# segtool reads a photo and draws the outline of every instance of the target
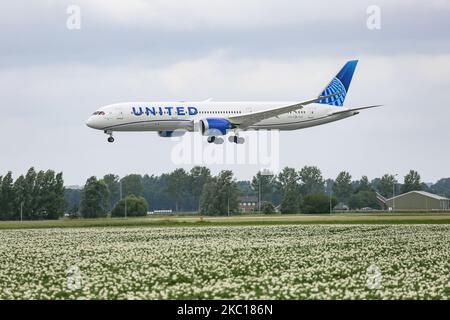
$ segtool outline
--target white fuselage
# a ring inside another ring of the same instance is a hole
[[[194,131],[194,124],[203,119],[212,118],[226,118],[295,104],[295,101],[226,102],[204,101],[201,102],[141,102],[119,103],[106,106],[99,109],[86,121],[89,127],[110,132],[117,131],[170,131],[180,129]],[[295,130],[310,127],[343,119],[358,113],[341,112],[349,109],[325,104],[310,104],[301,109],[263,120],[250,126],[246,130],[272,129],[285,130]]]

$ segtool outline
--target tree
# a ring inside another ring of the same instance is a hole
[[[393,195],[394,185],[396,182],[395,176],[390,174],[384,174],[380,179],[378,185],[378,192],[383,196],[387,198],[389,198]]]
[[[167,177],[166,182],[166,189],[165,191],[169,194],[171,199],[175,202],[175,209],[178,213],[180,206],[184,203],[185,198],[188,193],[189,181],[189,176],[184,169],[180,168],[170,173]]]
[[[28,219],[32,219],[34,216],[32,208],[33,202],[33,194],[27,191],[25,176],[21,175],[14,181],[13,186],[13,192],[14,196],[13,207],[17,209],[9,219],[18,219],[20,215],[20,211],[21,205],[23,210],[23,219],[27,220]]]
[[[63,176],[62,172],[57,174],[51,170],[45,172],[46,187],[44,190],[45,194],[42,198],[44,199],[42,205],[41,211],[42,213],[41,217],[45,219],[56,219],[63,215],[64,211],[64,185]]]
[[[431,186],[431,192],[447,197],[450,197],[450,178],[443,178],[439,180],[436,183]]]
[[[359,186],[358,191],[371,191],[372,189],[371,185],[367,176],[364,175],[359,182]]]
[[[56,219],[63,215],[64,211],[64,184],[62,176],[62,173],[55,174],[53,170],[39,171],[36,176],[33,191],[34,206],[31,213],[33,219]]]
[[[73,214],[78,213],[81,199],[81,190],[79,189],[65,188],[64,192],[65,204],[65,210],[70,213]]]
[[[253,191],[252,185],[250,181],[240,180],[242,181],[237,181],[237,184],[241,194],[249,196],[250,195],[256,195],[254,189]]]
[[[166,191],[166,182],[168,174],[163,174],[160,176],[150,175],[145,175],[142,179],[142,183],[144,190],[143,195],[148,203],[151,210],[166,209],[174,209],[173,201],[170,196]]]
[[[120,187],[119,176],[112,174],[108,174],[103,177],[103,181],[106,185],[108,189],[109,193],[109,210],[112,210],[117,203],[120,199]]]
[[[37,173],[33,167],[27,171],[25,176],[22,175],[18,177],[14,183],[14,190],[15,198],[14,207],[18,208],[17,210],[19,211],[22,204],[23,207],[23,219],[30,219],[39,218],[36,214],[36,212],[43,204],[39,190],[36,190],[36,181],[39,174],[43,175],[43,172]]]
[[[122,196],[125,197],[129,195],[131,195],[142,196],[143,194],[144,189],[143,188],[142,179],[141,175],[135,174],[131,174],[124,177],[120,180],[122,184]]]
[[[319,168],[315,166],[305,166],[299,171],[298,175],[300,180],[300,191],[302,195],[305,195],[315,193],[324,193],[324,180],[321,172]]]
[[[309,194],[304,197],[302,203],[301,212],[310,214],[325,213],[330,213],[330,203],[332,208],[337,205],[337,200],[335,197],[331,197],[331,204],[330,201],[330,197],[322,192],[323,193],[319,193]]]
[[[109,206],[108,201],[108,189],[105,183],[93,176],[88,179],[82,191],[80,207],[80,211],[83,217],[88,218],[93,218],[102,217],[106,216]]]
[[[292,187],[293,185],[297,185],[298,179],[299,179],[298,174],[294,168],[285,167],[278,175],[277,178],[277,183],[278,189],[282,192],[280,193],[285,193],[287,189]]]
[[[417,190],[422,190],[423,188],[422,184],[421,183],[421,178],[418,172],[413,170],[410,170],[408,174],[404,177],[404,182],[401,188],[401,192],[404,193]]]
[[[275,208],[273,204],[269,202],[266,202],[261,205],[261,213],[266,214],[275,214],[276,212]]]
[[[118,202],[111,212],[111,216],[118,217],[125,217],[125,208],[126,210],[126,216],[146,216],[148,209],[148,204],[144,197],[138,197],[133,195],[129,195],[123,199]]]
[[[215,195],[217,190],[217,178],[215,177],[211,177],[204,185],[202,191],[200,199],[200,213],[202,214],[211,215],[215,212],[217,211],[216,208],[216,199]]]
[[[280,207],[280,212],[283,214],[292,214],[299,213],[300,209],[299,204],[300,195],[296,184],[291,184],[285,188],[282,201]]]
[[[211,178],[211,173],[209,168],[199,166],[195,166],[190,170],[189,177],[189,189],[191,197],[191,205],[193,209],[199,211],[200,209],[200,201],[201,193],[206,182]]]
[[[346,203],[349,199],[351,195],[353,190],[352,189],[351,176],[348,172],[344,171],[343,171],[338,174],[338,175],[333,185],[333,192],[334,194],[337,198],[339,202],[343,202]]]
[[[357,193],[353,194],[350,198],[349,203],[349,207],[352,209],[359,209],[367,207],[374,209],[380,208],[376,197],[376,193],[372,190],[362,190]]]
[[[201,198],[201,213],[208,215],[223,215],[232,214],[238,212],[238,202],[239,190],[231,170],[222,170],[218,176],[210,179],[204,186]]]
[[[373,191],[374,190],[375,190],[379,192],[379,184],[381,179],[377,177],[377,178],[372,179],[370,183],[370,185]]]
[[[12,172],[10,171],[2,178],[1,190],[0,213],[0,218],[3,220],[11,219],[15,213],[13,212],[17,210],[14,206],[15,200],[15,196],[13,188],[13,183]]]

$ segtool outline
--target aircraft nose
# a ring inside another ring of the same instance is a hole
[[[95,124],[95,120],[93,116],[89,117],[86,121],[86,125],[91,128],[95,129],[96,128]]]

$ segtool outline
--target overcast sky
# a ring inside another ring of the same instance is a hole
[[[431,182],[450,175],[450,18],[450,0],[345,1],[213,0],[178,1],[108,0],[100,1],[23,0],[4,2],[0,14],[0,176],[11,169],[16,177],[31,167],[63,171],[66,185],[83,184],[90,175],[141,173],[159,174],[173,170],[178,166],[173,160],[173,149],[178,142],[158,137],[156,133],[116,133],[116,143],[108,144],[103,133],[86,127],[85,119],[100,106],[122,101],[203,100],[211,97],[216,100],[303,100],[316,96],[347,60],[356,58],[360,61],[345,104],[354,107],[370,104],[385,104],[383,108],[367,110],[352,118],[321,126],[279,134],[279,165],[300,168],[305,165],[318,165],[326,178],[335,177],[340,170],[348,170],[355,179],[366,173],[370,179],[386,173],[398,173],[401,177],[411,168],[418,170],[424,181]],[[233,169],[239,179],[249,179],[260,168],[261,164],[207,165],[216,173],[223,169]],[[73,3],[81,9],[81,29],[72,31],[67,28],[67,9]],[[381,10],[381,30],[367,29],[367,7],[376,4]],[[193,164],[184,164],[183,168],[190,169]]]

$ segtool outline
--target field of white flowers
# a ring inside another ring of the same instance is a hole
[[[450,225],[292,225],[284,226],[132,228],[101,228],[6,230],[0,231],[0,299],[216,299],[231,298],[262,299],[450,299]]]

